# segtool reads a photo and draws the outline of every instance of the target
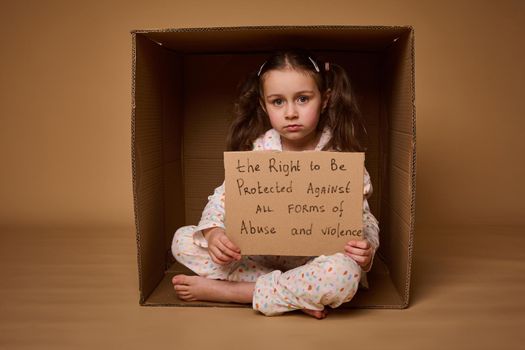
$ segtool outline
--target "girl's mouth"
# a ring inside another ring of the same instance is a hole
[[[289,125],[285,126],[285,129],[290,132],[292,132],[299,131],[302,127],[301,125],[293,124],[294,125]]]

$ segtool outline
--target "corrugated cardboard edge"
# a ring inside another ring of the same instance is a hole
[[[411,60],[412,80],[411,84],[412,104],[412,152],[411,185],[411,217],[409,239],[408,254],[409,254],[407,262],[408,263],[407,270],[407,275],[406,282],[403,308],[407,308],[409,306],[410,292],[410,286],[412,270],[413,249],[413,245],[415,226],[415,211],[416,189],[416,118],[415,89],[415,32],[413,27],[409,26],[411,38]]]
[[[347,29],[360,30],[370,30],[401,29],[406,30],[408,29],[413,32],[413,27],[409,25],[395,25],[391,26],[385,25],[275,25],[271,26],[247,26],[225,27],[201,27],[169,28],[147,29],[130,30],[132,34],[140,34],[170,32],[201,32],[226,31],[267,30],[294,29],[316,29],[343,30]]]
[[[136,52],[136,34],[132,32],[132,77],[131,75],[132,82],[131,97],[132,101],[131,122],[131,141],[132,175],[133,197],[134,205],[135,227],[136,232],[137,254],[139,289],[140,296],[139,297],[139,304],[144,306],[145,300],[141,286],[142,286],[142,270],[141,268],[142,264],[140,232],[138,209],[137,190],[136,163],[137,161],[135,145],[136,127],[136,93],[135,89],[136,83],[136,65],[137,61]]]

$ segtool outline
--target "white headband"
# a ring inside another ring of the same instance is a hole
[[[319,74],[320,71],[318,66],[314,60],[310,57],[308,57],[309,59],[312,63],[315,68],[316,72],[318,72]]]
[[[318,66],[314,60],[310,57],[308,55],[308,59],[310,60],[314,67],[316,71],[317,72],[319,73],[320,71]],[[260,75],[264,67],[267,62],[266,60],[260,67],[258,71],[257,76],[260,77]],[[326,70],[328,70],[327,68]]]
[[[257,75],[260,76],[261,72],[263,68],[267,62],[266,60],[260,67],[260,68]]]

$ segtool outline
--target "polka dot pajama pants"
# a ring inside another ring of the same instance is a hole
[[[323,310],[326,305],[335,308],[345,302],[350,301],[357,291],[361,274],[361,269],[355,261],[341,253],[328,256],[310,257],[275,256],[243,256],[241,260],[224,266],[214,263],[208,253],[207,248],[201,247],[194,243],[193,236],[195,232],[196,226],[186,226],[181,228],[175,233],[172,244],[172,252],[176,260],[190,269],[200,276],[212,279],[245,282],[255,282],[255,286],[252,305],[254,309],[268,316],[278,315],[288,311],[300,309]]]

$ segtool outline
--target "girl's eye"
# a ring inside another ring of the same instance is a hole
[[[283,100],[281,99],[276,99],[272,101],[272,104],[276,106],[281,106],[283,104]]]
[[[301,96],[298,98],[298,102],[303,103],[305,103],[309,101],[309,97],[307,96]]]

